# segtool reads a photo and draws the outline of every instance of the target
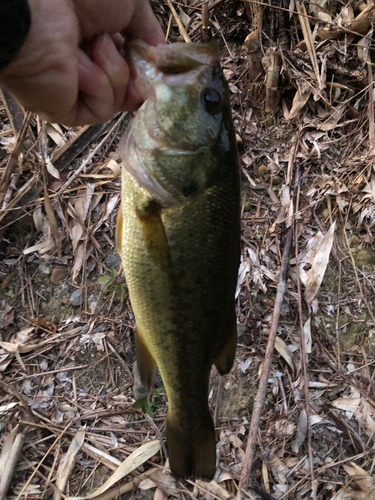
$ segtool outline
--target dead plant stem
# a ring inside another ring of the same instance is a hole
[[[296,236],[295,239],[296,280],[297,284],[297,298],[300,334],[301,358],[303,371],[305,408],[307,421],[307,434],[308,446],[309,464],[311,480],[312,498],[316,500],[316,486],[314,478],[313,453],[312,454],[311,439],[310,410],[309,402],[308,383],[307,358],[304,330],[302,307],[302,298],[299,271],[299,248],[298,237]],[[300,185],[297,189],[296,204],[295,210],[297,214],[299,209],[300,189]],[[297,229],[295,229],[295,234],[297,235],[298,233]]]
[[[267,387],[272,361],[282,303],[286,289],[286,285],[289,263],[289,259],[293,237],[293,225],[291,225],[286,236],[285,244],[282,259],[280,276],[280,280],[277,287],[277,293],[271,323],[267,345],[263,367],[256,398],[254,404],[251,423],[247,443],[245,457],[240,479],[237,500],[241,500],[242,496],[242,489],[246,488],[248,484],[254,457],[257,438],[261,415],[266,397]],[[299,184],[299,169],[296,174],[296,183]]]

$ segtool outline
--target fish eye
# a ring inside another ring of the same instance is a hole
[[[212,88],[206,88],[202,93],[202,100],[205,108],[208,113],[214,115],[220,112],[221,108],[221,97],[219,93],[219,92]]]

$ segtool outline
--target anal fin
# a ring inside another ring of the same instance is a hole
[[[144,238],[149,255],[154,262],[161,270],[166,271],[169,263],[169,251],[167,239],[160,212],[162,207],[156,202],[152,202],[147,205],[147,207],[142,209],[136,208],[136,214],[141,225]]]
[[[234,311],[233,317],[231,320],[229,327],[230,334],[225,345],[220,354],[214,362],[215,365],[220,375],[224,375],[230,372],[234,362],[237,343],[237,335],[236,316]]]
[[[154,382],[156,363],[147,346],[143,339],[139,329],[137,329],[136,342],[136,352],[137,364],[139,375],[143,386],[148,392],[153,388]]]

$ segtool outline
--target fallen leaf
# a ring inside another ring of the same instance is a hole
[[[82,497],[68,497],[67,500],[83,500],[94,499],[106,491],[127,475],[144,463],[157,453],[160,449],[160,440],[155,440],[146,443],[129,455],[123,463],[119,467],[115,473],[98,489],[86,496]]]
[[[58,468],[56,474],[56,485],[58,489],[62,492],[64,492],[67,482],[74,467],[75,461],[75,457],[81,448],[84,441],[85,435],[85,429],[80,429],[73,438],[68,450],[62,457]],[[58,492],[54,492],[53,500],[60,500],[61,496]]]
[[[322,239],[314,257],[311,268],[307,273],[307,277],[305,293],[305,297],[308,303],[312,302],[316,295],[322,282],[328,263],[333,241],[336,222],[334,222],[327,233]]]
[[[275,346],[275,348],[288,364],[291,368],[293,371],[294,369],[294,365],[287,346],[285,342],[279,337],[276,337]]]

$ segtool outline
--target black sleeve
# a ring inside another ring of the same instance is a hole
[[[0,0],[0,70],[4,69],[15,57],[25,41],[29,32],[31,21],[31,11],[27,0]]]

